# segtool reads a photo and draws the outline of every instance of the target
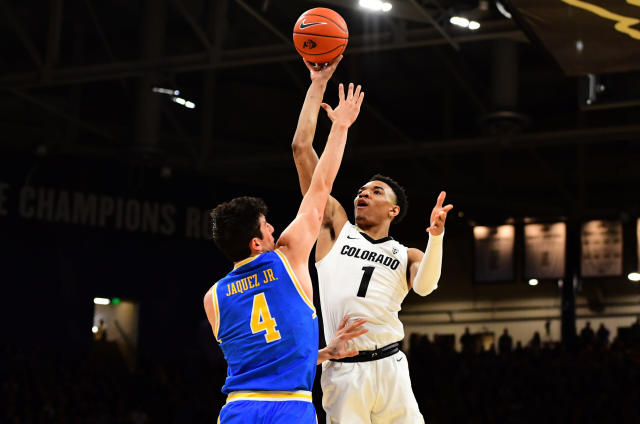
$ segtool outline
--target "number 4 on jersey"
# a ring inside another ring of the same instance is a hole
[[[279,331],[275,329],[277,324],[275,319],[271,316],[264,292],[254,295],[250,326],[253,334],[266,330],[265,337],[266,342],[269,343],[281,339]]]

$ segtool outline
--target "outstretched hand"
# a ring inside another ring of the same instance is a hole
[[[365,319],[358,319],[346,326],[346,324],[350,317],[346,316],[342,321],[336,332],[335,332],[331,341],[326,348],[328,351],[330,359],[339,359],[354,356],[358,354],[358,350],[347,350],[347,342],[352,339],[368,332],[368,330],[360,327],[367,322]]]
[[[340,55],[331,62],[324,64],[314,64],[308,61],[303,59],[306,66],[310,72],[310,76],[312,81],[322,82],[326,83],[331,77],[335,71],[339,62],[340,62],[344,56]]]
[[[349,84],[348,92],[345,96],[343,83],[340,83],[338,89],[339,93],[339,104],[334,110],[327,103],[322,103],[321,107],[326,111],[328,116],[333,123],[341,123],[347,125],[347,127],[351,126],[358,116],[364,97],[364,92],[361,92],[361,86],[358,85],[354,93],[354,83]]]
[[[453,205],[449,204],[445,206],[443,206],[444,201],[446,196],[446,194],[443,190],[438,197],[436,204],[432,211],[430,219],[430,226],[425,230],[432,235],[437,236],[442,234],[444,230],[445,223],[448,212],[453,209]]]

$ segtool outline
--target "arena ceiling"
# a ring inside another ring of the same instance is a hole
[[[388,174],[405,184],[417,208],[429,208],[439,190],[446,189],[466,218],[499,222],[508,217],[619,217],[639,215],[640,151],[640,88],[633,64],[621,56],[617,66],[607,69],[583,62],[576,72],[567,72],[560,40],[567,39],[574,50],[578,39],[598,36],[601,26],[584,26],[585,10],[560,0],[552,5],[559,13],[542,21],[536,19],[552,7],[541,2],[505,1],[502,8],[513,17],[502,14],[493,1],[394,0],[390,13],[367,13],[353,0],[292,1],[288,0],[113,0],[105,3],[92,0],[0,0],[0,91],[0,147],[5,152],[17,151],[53,157],[104,158],[173,168],[173,172],[209,176],[219,181],[297,188],[289,147],[308,82],[308,74],[291,43],[292,25],[304,10],[318,6],[331,7],[346,17],[351,39],[334,81],[362,83],[366,92],[365,107],[351,132],[345,162],[336,185],[338,195],[350,196],[355,188],[376,171]],[[180,96],[195,103],[196,109],[187,109],[164,95],[150,92],[153,86],[180,90]],[[476,32],[454,26],[448,20],[454,14],[473,18],[482,25]],[[321,116],[315,142],[321,148],[329,128],[329,120]],[[600,51],[618,48],[619,39],[601,36]],[[327,102],[336,103],[336,85],[328,87]],[[624,13],[640,16],[640,8],[630,2]],[[557,27],[564,37],[548,40]],[[631,37],[624,42],[636,47],[640,41]],[[571,28],[580,28],[581,33],[571,38]]]

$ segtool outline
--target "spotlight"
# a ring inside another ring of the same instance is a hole
[[[640,282],[640,273],[636,272],[632,272],[628,274],[628,279],[633,282]]]
[[[96,334],[98,331],[98,327],[94,325],[92,328],[92,333]]]
[[[196,105],[192,102],[180,97],[171,97],[172,101],[185,107],[190,109],[194,109]]]
[[[539,282],[537,279],[533,278],[529,280],[528,283],[531,286],[536,286],[540,283]]]
[[[392,4],[381,0],[360,0],[359,5],[363,8],[368,9],[374,11],[378,11],[389,12],[392,8]]]
[[[469,20],[463,17],[455,16],[454,16],[450,18],[450,23],[465,28],[469,26]]]
[[[470,21],[468,27],[471,30],[476,30],[480,28],[480,24],[478,22],[474,21]]]
[[[110,300],[106,298],[103,298],[97,297],[93,299],[94,303],[94,304],[101,305],[108,305],[110,304]]]
[[[496,7],[499,12],[505,17],[508,19],[512,19],[512,15],[508,12],[504,6],[500,1],[496,1]]]

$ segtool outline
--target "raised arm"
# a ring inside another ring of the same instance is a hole
[[[311,183],[312,176],[319,159],[313,147],[313,141],[316,129],[318,115],[326,89],[329,80],[335,71],[339,62],[340,62],[343,56],[339,56],[336,60],[324,67],[315,67],[305,60],[304,62],[310,72],[311,82],[300,113],[296,130],[292,144],[293,153],[299,180],[300,188],[303,195],[307,192]]]
[[[346,142],[348,129],[358,116],[364,96],[360,86],[354,89],[354,85],[350,84],[346,96],[342,83],[339,87],[339,105],[334,109],[327,105],[326,109],[333,123],[324,151],[313,173],[309,188],[304,196],[297,215],[293,222],[285,229],[276,245],[286,251],[286,256],[293,262],[302,263],[306,266],[309,254],[318,235],[322,222],[323,213],[342,159]]]
[[[320,107],[323,107],[328,113],[331,108],[322,102],[325,91],[329,80],[335,71],[343,56],[339,56],[335,61],[324,67],[315,67],[305,60],[305,64],[310,72],[311,84],[307,92],[300,114],[292,145],[293,153],[301,191],[303,195],[308,191],[313,173],[318,161],[318,157],[313,147],[313,141]],[[335,241],[335,237],[348,219],[344,209],[335,198],[329,196],[324,211],[322,219],[322,229],[318,236],[318,244],[316,248],[316,260],[319,260],[326,255]],[[328,116],[333,120],[332,116]]]
[[[430,225],[426,230],[429,234],[429,239],[425,253],[417,249],[409,249],[408,256],[410,270],[409,287],[421,296],[426,296],[436,289],[441,273],[444,229],[447,213],[454,207],[451,204],[443,206],[446,195],[444,191],[439,195],[435,206],[432,211],[430,219]]]

